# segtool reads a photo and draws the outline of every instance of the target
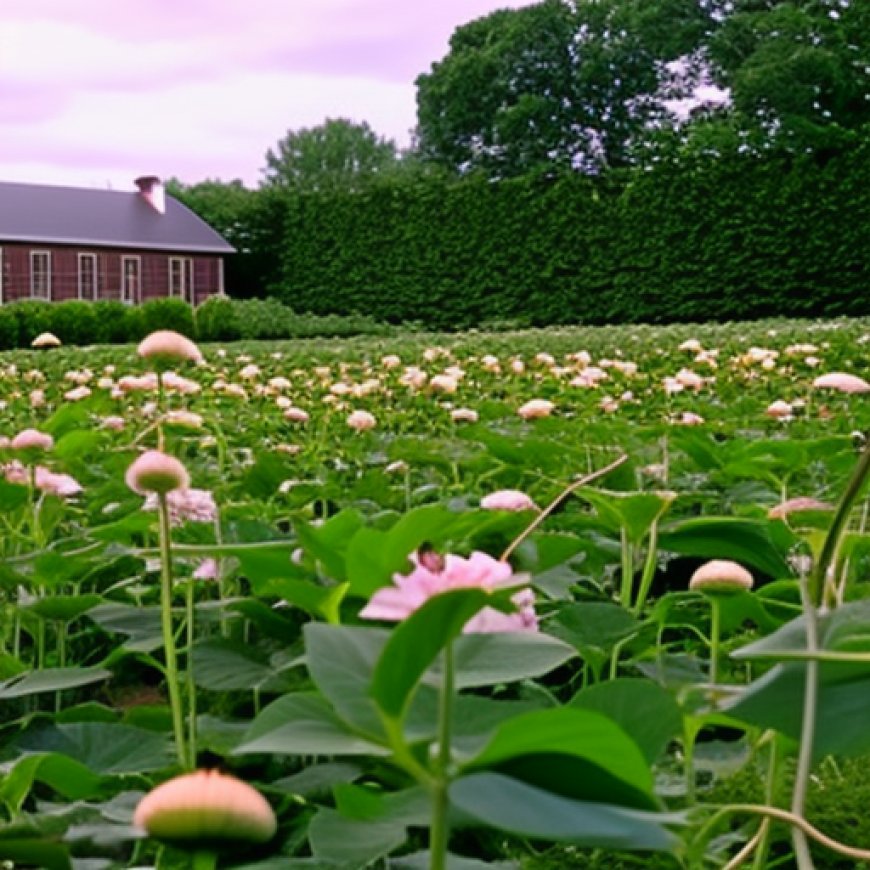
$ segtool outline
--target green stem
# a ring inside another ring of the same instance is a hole
[[[715,690],[718,680],[718,666],[720,646],[721,624],[721,604],[717,597],[710,597],[711,611],[710,661],[709,673],[712,697],[715,699]]]
[[[779,743],[775,732],[768,732],[770,740],[770,753],[765,788],[765,801],[767,805],[773,805],[776,787],[778,780],[780,755],[779,750]],[[766,817],[759,832],[759,839],[753,865],[753,870],[766,870],[770,841],[770,821]]]
[[[197,755],[197,742],[196,723],[197,719],[196,690],[193,667],[193,656],[192,652],[195,636],[194,590],[195,584],[193,578],[188,578],[186,590],[186,686],[188,709],[188,751],[191,765],[195,766]]]
[[[623,527],[620,532],[621,556],[621,582],[619,599],[620,603],[624,608],[629,609],[631,605],[634,563],[632,546],[629,542],[626,530]]]
[[[649,529],[647,553],[641,577],[637,598],[634,607],[634,612],[637,616],[642,612],[652,584],[657,564],[657,550],[658,522],[654,520]]]
[[[799,746],[797,767],[792,795],[791,812],[797,816],[804,816],[807,789],[811,770],[816,726],[816,711],[818,692],[819,662],[811,659],[806,665],[801,732]],[[801,583],[801,592],[804,608],[806,628],[806,647],[808,652],[815,653],[819,647],[818,614],[806,584]],[[814,867],[805,835],[798,827],[792,827],[792,838],[799,870],[810,870]]]
[[[433,806],[430,836],[430,870],[445,870],[447,850],[449,838],[449,824],[448,820],[449,800],[448,791],[450,782],[451,764],[451,736],[455,685],[454,672],[453,646],[451,640],[445,647],[443,653],[443,672],[439,702],[437,742],[436,779],[433,791]]]
[[[158,500],[159,534],[161,558],[161,620],[165,657],[167,682],[178,762],[182,768],[188,769],[188,760],[185,737],[182,705],[179,684],[175,641],[172,620],[172,594],[173,590],[171,536],[169,510],[165,493],[159,493]]]

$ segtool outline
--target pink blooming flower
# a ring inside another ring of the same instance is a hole
[[[35,473],[35,486],[45,493],[64,498],[74,497],[83,491],[82,486],[71,476],[67,474],[55,473],[41,466],[37,466]]]
[[[412,555],[414,570],[408,575],[394,574],[394,585],[378,589],[360,613],[361,618],[400,621],[414,612],[432,596],[455,589],[478,588],[491,592],[514,585],[515,579],[510,566],[476,550],[468,559],[450,554],[443,557],[430,553]],[[463,633],[480,633],[537,630],[537,619],[534,609],[532,589],[524,588],[511,597],[519,609],[516,613],[506,614],[486,606],[465,625]]]
[[[167,505],[169,510],[170,522],[174,525],[179,525],[185,522],[213,522],[217,515],[217,507],[211,492],[206,490],[192,488],[174,489],[167,493]],[[158,506],[158,498],[156,493],[149,493],[143,506],[144,510],[156,510]]]
[[[522,491],[507,489],[497,491],[484,496],[480,502],[481,508],[489,510],[519,511],[530,510],[537,510],[537,506],[531,498]]]
[[[218,577],[218,564],[216,559],[212,558],[205,558],[200,563],[193,573],[193,579],[210,580],[216,580]]]

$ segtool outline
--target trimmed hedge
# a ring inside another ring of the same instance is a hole
[[[480,179],[383,183],[359,194],[297,196],[286,204],[281,287],[272,289],[295,308],[323,315],[361,310],[388,322],[416,321],[437,329],[465,328],[497,321],[534,325],[577,323],[659,322],[752,319],[780,313],[805,316],[866,315],[870,221],[870,140],[826,162],[805,158],[736,156],[592,179],[578,175],[491,182]]]

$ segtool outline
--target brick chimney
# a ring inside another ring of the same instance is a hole
[[[151,175],[152,176],[141,176],[134,181],[142,197],[154,210],[160,214],[165,214],[165,192],[163,184],[159,177]]]

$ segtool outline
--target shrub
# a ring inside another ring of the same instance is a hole
[[[54,303],[28,300],[10,304],[9,309],[17,319],[18,327],[18,340],[19,346],[27,347],[41,333],[53,330]]]
[[[97,332],[97,317],[92,303],[81,301],[69,301],[55,304],[51,313],[51,331],[65,344],[81,345],[98,343]]]
[[[237,303],[224,296],[215,295],[208,299],[195,310],[195,317],[197,337],[199,341],[231,341],[240,338],[240,333],[237,323]]]
[[[19,341],[19,322],[13,310],[8,306],[0,307],[0,350],[8,350],[18,347]]]
[[[100,300],[93,303],[95,322],[93,343],[127,343],[134,340],[132,309],[129,305],[113,300]]]
[[[288,320],[293,311],[276,299],[253,299],[235,302],[236,321],[239,335],[242,339],[275,339],[289,337]]]
[[[196,332],[193,308],[182,299],[171,297],[148,300],[140,306],[142,328],[145,334],[159,330],[170,329],[191,338],[195,338]]]

